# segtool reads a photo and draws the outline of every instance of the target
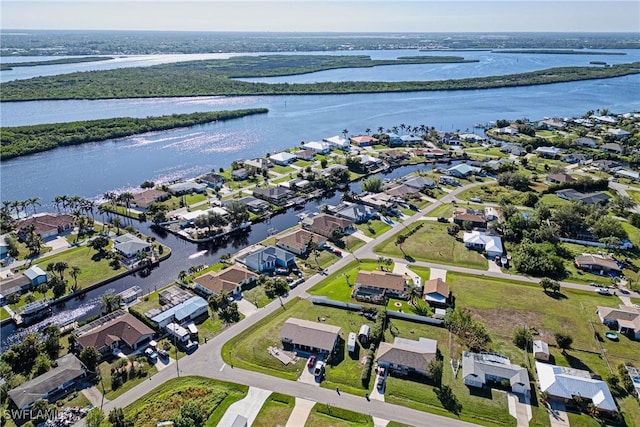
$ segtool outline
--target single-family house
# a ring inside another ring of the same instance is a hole
[[[276,246],[300,256],[306,255],[309,251],[311,243],[316,244],[318,248],[323,248],[326,242],[326,238],[325,237],[303,229],[299,229],[291,233],[276,238]]]
[[[371,219],[378,217],[378,214],[374,208],[361,204],[351,203],[334,213],[337,216],[346,219],[354,223],[360,223],[365,222]]]
[[[588,371],[567,367],[562,367],[536,361],[535,363],[540,391],[545,393],[550,400],[555,400],[567,403],[578,397],[582,400],[593,404],[599,411],[614,412],[618,411],[616,404],[606,382],[598,379],[593,379]]]
[[[113,250],[123,256],[125,260],[130,260],[136,257],[140,253],[150,254],[152,250],[152,245],[136,236],[129,233],[113,238]]]
[[[198,277],[193,280],[195,291],[200,294],[207,296],[214,295],[231,295],[234,297],[240,295],[243,286],[250,284],[256,281],[257,275],[239,265],[235,264],[227,268],[218,272],[210,272]]]
[[[363,167],[369,170],[372,170],[378,167],[382,164],[382,160],[383,159],[366,154],[364,155],[357,156],[357,157],[360,161]]]
[[[393,132],[382,135],[388,140],[389,146],[399,146],[404,144],[404,143],[399,134]]]
[[[600,146],[601,151],[605,152],[606,153],[619,154],[617,155],[623,154],[624,150],[622,146],[620,144],[616,143],[605,143]]]
[[[242,203],[246,205],[248,210],[254,213],[261,213],[267,210],[270,206],[268,202],[264,200],[251,196],[246,196],[239,199],[231,199],[223,202],[223,206],[226,206],[232,202],[237,202]]]
[[[267,159],[263,158],[258,158],[254,159],[250,159],[243,162],[244,168],[248,170],[249,173],[261,173],[267,170],[271,166],[271,162]]]
[[[204,193],[207,187],[206,184],[199,183],[192,181],[188,181],[186,182],[181,182],[170,185],[167,187],[167,191],[173,195],[181,195],[193,193]]]
[[[335,216],[324,213],[306,218],[302,223],[303,228],[317,234],[327,237],[332,237],[334,234],[334,230],[339,230],[342,235],[347,234],[353,230],[353,221]]]
[[[170,196],[167,192],[154,189],[148,189],[139,193],[135,193],[133,198],[131,202],[132,205],[140,210],[146,210],[150,204],[161,201],[166,199]]]
[[[453,216],[453,222],[461,227],[465,226],[465,223],[471,223],[472,228],[486,228],[487,224],[487,220],[484,215],[484,212],[480,211],[476,211],[471,209],[459,208],[455,208]]]
[[[322,176],[326,178],[330,178],[330,179],[337,176],[339,174],[344,172],[342,171],[348,171],[348,167],[344,165],[340,164],[333,164],[322,170]]]
[[[486,141],[486,137],[473,133],[462,133],[458,135],[459,139],[464,142],[474,143],[478,143]]]
[[[460,186],[461,185],[460,181],[457,180],[453,178],[445,176],[441,176],[440,178],[439,176],[439,184],[444,185]]]
[[[7,233],[0,235],[0,259],[1,259],[5,258],[8,254],[9,245],[7,243],[6,238],[10,235]]]
[[[456,165],[451,167],[445,170],[445,174],[459,178],[465,178],[477,174],[481,172],[481,168],[476,167],[463,163]]]
[[[56,238],[59,235],[69,234],[73,229],[75,222],[74,216],[64,214],[60,215],[48,214],[42,214],[29,217],[18,222],[16,225],[17,234],[21,241],[25,241],[32,225],[33,227],[33,232],[45,241]]]
[[[275,164],[283,166],[285,166],[291,163],[296,160],[297,156],[291,153],[287,152],[278,152],[280,153],[272,154],[270,157],[270,161]]]
[[[577,256],[574,261],[576,266],[580,269],[601,275],[618,274],[622,271],[620,264],[612,257],[607,255],[593,254],[582,254],[581,256]]]
[[[306,149],[302,149],[304,150],[299,150],[294,153],[297,158],[300,159],[308,161],[313,161],[315,157],[315,152],[314,150]]]
[[[48,278],[47,273],[43,270],[37,265],[33,265],[27,269],[23,273],[29,280],[32,286],[34,287],[47,282]]]
[[[419,176],[411,176],[404,180],[403,182],[406,186],[417,189],[421,191],[427,189],[432,189],[436,187],[436,183],[432,179],[426,178]]]
[[[295,256],[291,253],[281,248],[274,246],[268,246],[250,253],[244,257],[243,262],[248,269],[261,273],[273,271],[277,268],[282,268],[289,269],[295,267]]]
[[[596,167],[599,171],[609,172],[617,170],[622,168],[622,163],[614,160],[601,159],[599,160],[594,160],[591,164],[591,166]]]
[[[570,175],[565,173],[552,173],[547,175],[547,177],[545,181],[546,184],[561,184],[574,182],[577,180]]]
[[[571,201],[579,201],[588,204],[596,204],[605,205],[610,201],[611,197],[605,193],[583,193],[571,188],[559,190],[554,193],[560,198]]]
[[[279,184],[281,186],[293,190],[291,191],[303,190],[307,188],[311,185],[310,181],[303,179],[298,177],[288,181],[283,182]]]
[[[187,300],[169,308],[155,315],[151,319],[159,328],[163,328],[168,324],[172,322],[182,324],[194,320],[203,315],[208,315],[208,302],[199,296],[193,296]]]
[[[38,400],[46,400],[52,403],[58,399],[63,397],[75,389],[76,382],[86,375],[86,367],[71,353],[69,353],[55,361],[55,366],[47,372],[32,379],[9,391],[8,394],[11,399],[19,409],[28,409]]]
[[[431,376],[429,368],[430,363],[437,358],[437,341],[421,337],[417,340],[395,337],[394,343],[381,342],[376,355],[376,359],[378,366],[389,369],[391,371],[398,372],[404,375],[417,374],[425,376]]]
[[[421,143],[424,141],[422,137],[411,134],[401,135],[400,137],[404,144],[405,145],[412,145]]]
[[[385,189],[384,192],[386,195],[400,199],[407,199],[409,195],[416,194],[420,192],[420,190],[403,184],[399,184],[401,185],[397,185]]]
[[[328,355],[334,352],[338,345],[341,331],[341,327],[295,318],[288,318],[283,325],[280,331],[280,338],[285,349],[290,348],[296,351],[302,351],[306,353],[312,353]]]
[[[327,142],[321,141],[312,141],[301,144],[302,147],[307,150],[311,150],[318,154],[328,154],[331,150],[331,144]]]
[[[444,150],[436,148],[431,148],[427,149],[421,148],[417,148],[412,151],[414,156],[418,157],[422,156],[428,158],[443,158],[447,156],[448,152]]]
[[[571,153],[562,157],[561,160],[564,162],[572,164],[578,164],[583,165],[588,163],[591,161],[591,157],[587,154],[583,153]]]
[[[378,139],[367,135],[362,135],[360,136],[352,136],[350,139],[351,143],[359,147],[370,146],[378,143]]]
[[[500,236],[494,235],[490,235],[480,231],[474,231],[470,232],[465,232],[463,236],[463,241],[466,248],[481,251],[486,253],[488,258],[491,259],[502,256],[504,252]]]
[[[240,168],[238,169],[232,170],[231,174],[231,178],[234,180],[239,181],[244,180],[248,178],[249,174],[248,170],[244,168]]]
[[[528,394],[530,390],[529,376],[526,368],[511,364],[508,358],[494,354],[488,353],[474,353],[466,351],[462,353],[462,374],[465,385],[472,387],[482,388],[494,384],[508,383],[512,392],[522,394]]]
[[[599,116],[593,115],[592,117],[598,122],[610,125],[614,125],[618,122],[617,118],[612,116],[607,115],[603,115]]]
[[[538,128],[543,129],[551,130],[555,129],[559,129],[561,130],[565,129],[567,125],[565,121],[560,119],[554,118],[550,118],[552,119],[545,119],[537,123],[538,127]]]
[[[97,320],[74,331],[77,343],[81,348],[94,347],[103,355],[107,355],[117,348],[123,349],[126,348],[135,351],[153,338],[154,331],[141,321],[129,313],[127,313],[110,320],[105,316],[105,321]]]
[[[433,306],[442,307],[450,306],[450,301],[451,293],[448,284],[440,278],[437,278],[426,281],[423,285],[423,297],[426,302]]]
[[[497,128],[496,133],[503,135],[513,136],[518,135],[519,131],[518,130],[515,126],[511,125],[501,128]]]
[[[633,171],[625,169],[620,169],[615,172],[615,175],[619,177],[635,180],[640,180],[640,172],[636,171]]]
[[[640,340],[640,309],[628,305],[620,304],[618,309],[610,307],[597,306],[596,312],[602,323],[634,340]]]
[[[562,150],[554,146],[542,146],[537,148],[536,148],[535,152],[539,157],[553,159],[557,157],[562,151]]]
[[[534,340],[532,346],[532,352],[536,360],[543,361],[549,361],[550,355],[548,344],[544,341],[540,340]]]
[[[356,277],[353,293],[354,297],[358,298],[362,296],[367,296],[376,295],[384,297],[390,297],[402,299],[408,299],[408,287],[407,278],[403,275],[396,274],[379,271],[359,271]]]
[[[7,297],[14,294],[21,294],[27,291],[32,288],[31,281],[24,274],[20,274],[12,277],[9,277],[0,281],[0,306],[3,306],[7,304]]]
[[[274,187],[258,187],[254,188],[253,192],[253,196],[257,198],[261,199],[278,206],[281,206],[287,203],[287,201],[294,197],[295,193],[289,189],[285,187],[279,186]]]
[[[214,172],[212,172],[202,175],[197,178],[197,181],[206,185],[210,188],[215,189],[220,189],[224,184],[225,180],[224,176]]]
[[[597,142],[595,139],[587,137],[581,137],[577,139],[576,138],[575,144],[578,146],[585,147],[594,148],[597,146]]]
[[[501,146],[500,151],[504,153],[508,153],[515,156],[525,156],[527,153],[525,149],[519,144],[505,144]]]
[[[623,129],[615,128],[611,129],[607,129],[607,133],[614,136],[616,140],[622,140],[627,138],[631,136],[631,133]]]
[[[408,160],[410,156],[407,151],[395,150],[388,150],[380,152],[380,158],[390,163],[398,163],[404,160]]]
[[[190,339],[191,335],[189,331],[184,327],[179,324],[175,323],[169,323],[164,328],[167,333],[171,338],[171,340],[183,345],[187,343]]]
[[[328,142],[332,146],[339,149],[347,151],[350,150],[350,142],[347,138],[337,135],[336,136],[328,137],[323,139],[323,141]]]
[[[484,208],[484,216],[487,221],[494,221],[499,219],[499,217],[497,209],[493,207],[488,206]]]

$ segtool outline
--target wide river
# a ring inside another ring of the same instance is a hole
[[[592,109],[607,108],[614,113],[640,111],[640,75],[618,78],[525,87],[483,90],[340,95],[160,98],[87,101],[43,101],[0,104],[1,127],[128,116],[141,117],[178,113],[259,107],[269,108],[268,114],[171,131],[63,148],[2,162],[0,166],[0,192],[2,200],[18,200],[39,196],[43,210],[52,210],[51,201],[55,195],[68,194],[91,198],[112,190],[136,188],[144,180],[164,181],[179,177],[191,177],[209,170],[229,166],[233,160],[261,156],[309,141],[340,134],[346,128],[352,135],[364,133],[366,129],[389,128],[403,124],[413,126],[428,125],[440,130],[471,129],[474,124],[503,119],[579,116]],[[487,52],[439,52],[480,59],[480,63],[395,66],[353,70],[335,70],[301,76],[281,77],[277,81],[378,80],[426,80],[512,73],[565,65],[587,65],[589,61],[630,62],[640,57],[640,51],[627,51],[624,56],[498,54]],[[146,278],[135,276],[120,280],[107,287],[115,292],[137,284],[147,291],[175,280],[178,272],[196,264],[216,262],[221,254],[263,239],[271,228],[281,230],[296,223],[294,212],[273,218],[273,224],[257,224],[245,241],[232,243],[223,248],[200,248],[171,236],[159,235],[142,224],[142,231],[154,235],[173,249],[173,256]],[[100,297],[108,288],[90,292],[84,301],[70,301],[61,311],[58,321],[76,317],[81,319],[96,312]],[[97,69],[114,66],[139,66],[175,61],[176,57],[166,55],[90,64]],[[416,55],[417,51],[369,51],[349,54],[369,54],[376,58]],[[19,69],[23,74],[12,78],[24,78],[51,73],[50,66]],[[70,64],[58,67],[65,72],[84,70],[89,65]],[[7,337],[14,328],[2,328],[2,336]],[[305,209],[317,210],[317,202],[311,202]],[[393,175],[409,172],[403,168]],[[3,71],[2,80],[9,79]]]

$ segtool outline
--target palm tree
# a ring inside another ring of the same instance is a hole
[[[342,130],[342,133],[345,139],[347,138],[347,134],[349,133],[348,128],[347,130],[346,128]]]
[[[119,307],[122,300],[121,296],[109,293],[103,295],[101,300],[102,308],[103,313],[107,314],[113,312]]]
[[[399,247],[405,257],[406,257],[406,254],[402,246],[407,239],[407,236],[403,235],[404,234],[399,234],[396,239],[395,244],[395,245]]]
[[[368,136],[369,134],[370,136],[371,130],[370,128],[366,128],[365,132]]]
[[[63,261],[58,261],[60,262],[56,262],[54,266],[54,270],[59,273],[61,281],[62,280],[64,280],[64,271],[69,268],[69,264],[67,262]]]
[[[58,196],[59,198],[59,202],[62,206],[62,210],[65,211],[68,206],[69,202],[69,196],[65,195]]]
[[[179,281],[184,282],[187,276],[187,272],[183,270],[181,270],[178,275],[178,277]]]
[[[134,198],[134,195],[130,192],[123,192],[125,193],[121,193],[118,197],[118,201],[124,204],[125,205],[127,214],[129,213],[130,206],[131,202]]]
[[[119,228],[121,224],[121,221],[119,217],[114,217],[111,221],[112,225],[117,227],[117,233],[118,235],[120,230]]]
[[[377,129],[378,134],[382,134],[384,131],[384,127],[380,126]]]
[[[57,195],[55,197],[54,195],[53,203],[56,208],[57,212],[60,213],[61,196]]]
[[[78,276],[81,272],[81,268],[77,266],[72,266],[70,270],[70,275],[74,280],[74,287],[77,287],[77,278]]]
[[[37,213],[36,208],[36,206],[42,206],[41,203],[39,203],[40,198],[38,197],[33,197],[35,198],[30,198],[27,200],[28,204],[32,206],[34,215]]]
[[[418,286],[412,285],[411,284],[408,288],[408,293],[409,299],[412,303],[416,304],[416,301],[420,300],[422,296],[422,288]]]

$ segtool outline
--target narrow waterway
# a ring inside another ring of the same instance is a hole
[[[234,236],[224,243],[193,244],[182,239],[155,226],[150,222],[141,222],[127,218],[123,219],[123,226],[132,225],[146,235],[155,237],[157,241],[171,248],[172,255],[148,274],[138,272],[115,281],[52,308],[52,314],[49,318],[25,328],[17,329],[14,323],[3,326],[0,331],[2,338],[0,348],[4,349],[16,342],[28,333],[38,331],[50,323],[64,325],[74,321],[82,321],[92,316],[100,314],[102,296],[108,293],[118,293],[135,286],[140,287],[145,294],[164,287],[174,281],[182,270],[186,271],[189,267],[203,264],[210,265],[218,262],[221,256],[228,253],[234,253],[245,247],[259,242],[267,238],[272,232],[280,232],[293,226],[298,222],[298,215],[302,212],[318,212],[323,205],[339,203],[345,191],[338,191],[322,199],[308,201],[302,208],[290,208],[285,212],[275,216],[264,222],[252,225],[247,234]],[[426,164],[399,167],[377,175],[384,179],[394,179],[419,170],[428,171],[433,166]],[[354,182],[349,187],[350,191],[361,192],[361,182]]]

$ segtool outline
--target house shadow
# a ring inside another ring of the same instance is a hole
[[[493,398],[491,388],[487,387],[481,387],[483,388],[467,386],[470,395],[483,398],[490,400],[494,399]]]
[[[350,359],[355,361],[359,360],[360,356],[361,347],[359,343],[356,343],[354,351],[350,352],[348,352]]]
[[[579,359],[568,352],[567,351],[564,355],[564,356],[571,368],[583,370],[590,372],[593,372],[591,368],[586,364]]]
[[[335,350],[331,355],[328,361],[328,364],[333,367],[339,365],[345,358],[345,341],[340,337],[338,340],[338,344]]]

